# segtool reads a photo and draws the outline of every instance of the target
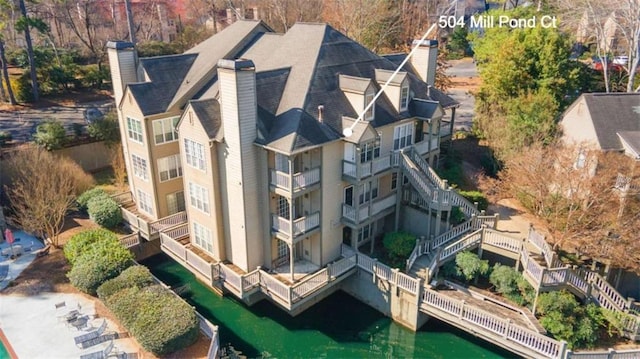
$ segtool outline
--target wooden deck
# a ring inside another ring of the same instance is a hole
[[[463,300],[468,304],[492,314],[497,315],[503,318],[512,320],[512,322],[518,325],[527,327],[534,330],[538,329],[530,323],[526,316],[525,316],[519,312],[496,303],[476,298],[469,293],[454,289],[438,289],[438,292],[454,299]]]

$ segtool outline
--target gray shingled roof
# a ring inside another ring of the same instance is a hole
[[[621,140],[622,140],[627,143],[628,146],[634,151],[636,155],[640,155],[640,131],[623,131],[617,133]]]
[[[220,130],[222,127],[219,102],[215,99],[206,99],[202,100],[195,100],[189,101],[189,103],[201,124],[205,130],[210,140],[220,140],[222,137],[222,133]]]
[[[148,82],[129,84],[129,90],[136,100],[142,112],[145,116],[165,112],[176,90],[196,58],[194,54],[183,54],[140,59],[140,64],[151,81],[152,82]]]
[[[589,110],[599,145],[604,150],[619,150],[623,148],[616,133],[630,131],[640,131],[640,93],[594,93],[590,94],[582,94]]]
[[[440,102],[441,106],[446,109],[452,107],[456,107],[460,105],[457,101],[440,90],[434,87],[430,87],[428,97],[435,101]],[[401,64],[407,56],[407,54],[401,53],[391,54],[381,56],[393,63],[397,66]],[[417,77],[417,71],[411,65],[408,61],[403,68],[403,70],[410,72]]]
[[[211,138],[220,134],[219,115],[214,113],[218,105],[213,99],[218,97],[218,85],[215,67],[219,58],[244,58],[252,60],[255,65],[258,104],[257,143],[287,153],[300,151],[308,147],[340,139],[344,125],[343,117],[356,118],[358,115],[340,88],[339,78],[365,78],[377,92],[381,86],[376,82],[376,71],[379,77],[394,71],[397,65],[385,58],[377,55],[325,24],[297,23],[284,34],[273,34],[259,22],[238,22],[179,57],[163,57],[166,61],[164,71],[172,72],[178,58],[182,60],[179,70],[171,80],[163,81],[172,85],[163,87],[155,83],[130,85],[134,89],[140,87],[150,92],[136,94],[144,100],[144,107],[150,106],[156,113],[177,106],[183,101],[199,99],[191,103]],[[417,115],[427,118],[434,112],[427,106],[412,106],[399,114],[383,94],[375,103],[375,119],[367,124],[375,128]],[[410,71],[402,75],[409,79],[410,90],[415,98],[429,100],[426,84]],[[321,104],[324,108],[322,122],[318,121],[318,108]],[[145,69],[153,63],[144,61]]]

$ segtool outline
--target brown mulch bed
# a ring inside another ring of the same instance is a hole
[[[21,295],[26,296],[35,295],[42,292],[54,292],[80,295],[94,302],[96,313],[99,317],[107,318],[116,324],[119,332],[127,331],[99,299],[81,292],[71,285],[66,275],[70,267],[64,256],[62,249],[52,248],[49,255],[34,260],[1,294],[6,295]],[[201,333],[196,343],[187,348],[167,356],[167,358],[206,358],[210,342],[210,339]],[[84,230],[97,227],[93,222],[80,216],[67,217],[65,224],[65,230],[60,239],[61,244],[65,243],[72,235]],[[145,351],[138,345],[139,349],[138,358],[157,358],[152,354]]]

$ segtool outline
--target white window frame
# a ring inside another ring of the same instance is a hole
[[[393,142],[393,150],[399,150],[413,144],[414,138],[415,127],[413,122],[409,122],[395,127],[394,129]]]
[[[194,168],[196,168],[206,172],[205,162],[206,164],[205,155],[205,151],[204,146],[200,143],[187,138],[184,139],[185,155],[187,164]]]
[[[288,244],[285,241],[278,239],[277,246],[277,259],[289,258],[289,248]]]
[[[375,103],[365,112],[364,117],[365,120],[370,121],[374,119],[375,115]],[[375,93],[373,92],[366,92],[364,96],[364,109],[365,107],[366,109],[370,102],[372,102],[375,97]]]
[[[276,170],[280,172],[287,173],[289,173],[289,157],[283,154],[276,152],[275,155],[275,162]]]
[[[133,169],[134,175],[139,178],[145,181],[148,181],[148,167],[147,160],[144,158],[135,154],[131,154],[131,161]]]
[[[391,184],[391,190],[393,190],[397,189],[398,183],[398,172],[392,172],[391,177],[390,186]]]
[[[142,211],[152,216],[154,215],[153,206],[153,199],[151,195],[145,192],[140,189],[137,189],[137,198],[138,208]]]
[[[193,223],[194,239],[195,245],[207,252],[213,254],[213,246],[212,233],[210,229],[194,221]]]
[[[410,94],[409,90],[409,86],[406,82],[401,86],[400,97],[400,111],[406,111],[408,107]]]
[[[178,141],[178,134],[176,128],[176,126],[179,120],[179,117],[172,117],[153,121],[152,124],[153,131],[155,144],[158,145]],[[158,126],[161,133],[157,133]],[[161,137],[160,141],[158,141],[158,137]]]
[[[208,189],[193,182],[189,182],[188,184],[190,203],[191,206],[209,215],[210,211],[209,198]]]
[[[380,158],[380,140],[376,139],[377,140],[370,141],[360,144],[359,148],[360,150],[360,163],[364,163],[369,162],[376,158]]]
[[[277,201],[278,200],[277,204],[278,216],[288,220],[289,218],[290,220],[290,205],[289,201],[286,197],[278,195]]]
[[[375,178],[375,180],[368,182],[361,183],[359,186],[358,203],[361,205],[365,204],[377,198],[379,193],[379,180]]]
[[[357,238],[357,244],[361,244],[368,241],[369,240],[371,240],[372,235],[373,223],[362,226],[358,231]]]
[[[181,155],[177,154],[157,159],[158,173],[158,177],[161,182],[165,182],[174,179],[182,177],[182,169],[180,156]],[[165,174],[165,178],[163,180],[163,173]],[[172,172],[174,173],[172,176]]]
[[[127,126],[127,131],[129,139],[137,143],[144,144],[144,139],[142,127],[142,122],[134,118],[128,117],[126,118]]]
[[[186,209],[186,205],[184,195],[184,191],[180,191],[172,193],[166,195],[167,207],[169,215],[175,214],[183,211]],[[180,205],[180,204],[182,204],[182,209]]]

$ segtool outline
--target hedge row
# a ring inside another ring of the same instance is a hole
[[[199,323],[194,309],[167,289],[159,285],[155,285],[152,277],[148,270],[141,266],[134,266],[124,271],[117,277],[104,283],[98,290],[98,294],[110,310],[145,349],[158,356],[162,356],[187,347],[196,341],[199,329]]]
[[[122,222],[122,215],[117,202],[109,196],[109,194],[102,189],[96,187],[81,194],[76,201],[79,209],[88,213],[91,219],[99,225],[106,228],[114,228]]]
[[[67,275],[74,286],[80,290],[91,295],[95,295],[98,287],[106,281],[119,275],[123,270],[132,265],[133,261],[133,256],[131,252],[122,246],[115,234],[102,229],[86,231],[74,236],[65,247],[65,255],[72,265],[72,268]]]

